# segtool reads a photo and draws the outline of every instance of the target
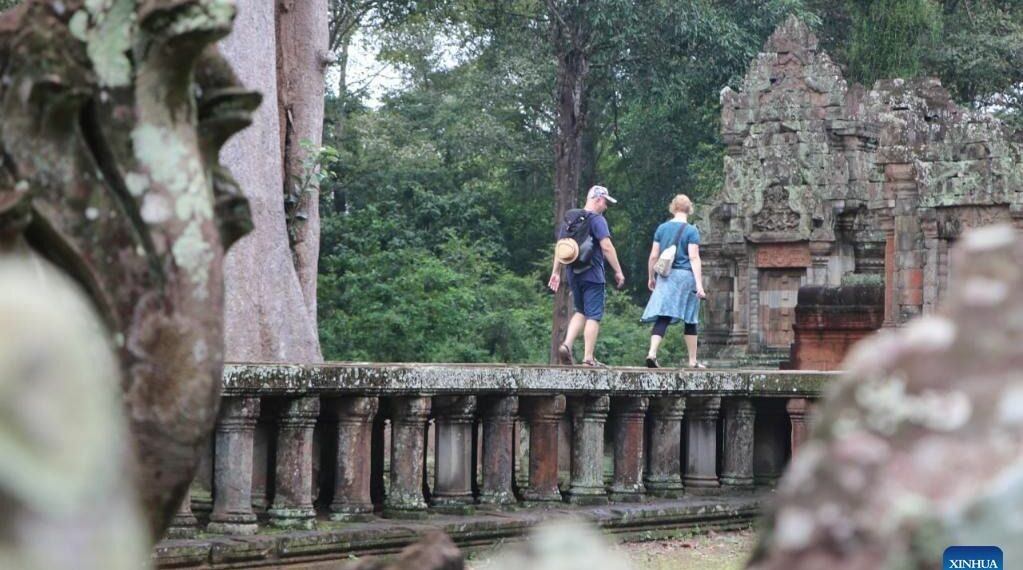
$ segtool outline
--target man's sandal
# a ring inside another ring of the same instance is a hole
[[[570,349],[570,348],[563,344],[561,344],[558,349],[559,364],[564,365],[570,366],[575,364],[574,358]]]

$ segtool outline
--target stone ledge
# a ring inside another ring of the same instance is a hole
[[[693,395],[745,395],[789,397],[819,396],[825,387],[840,376],[838,372],[758,370],[704,370],[625,368],[596,369],[577,367],[435,364],[383,364],[331,363],[315,365],[229,363],[224,366],[223,385],[224,395],[381,395],[466,393],[481,394],[492,393],[525,395],[558,393],[566,394]]]
[[[646,540],[670,535],[681,530],[733,529],[747,527],[760,513],[765,494],[723,495],[712,497],[691,497],[625,505],[615,504],[596,507],[579,507],[563,504],[544,509],[490,512],[467,516],[433,515],[422,521],[390,521],[379,519],[364,523],[334,524],[322,521],[318,531],[275,532],[249,537],[214,536],[187,540],[164,540],[158,544],[153,556],[154,566],[159,569],[209,569],[314,567],[320,564],[337,563],[357,556],[394,554],[415,541],[427,530],[438,528],[447,533],[461,549],[470,550],[521,539],[532,526],[554,516],[575,516],[591,521],[606,532],[617,535],[623,540]]]

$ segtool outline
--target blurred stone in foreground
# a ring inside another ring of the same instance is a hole
[[[1005,561],[1023,561],[1023,426],[1023,241],[1010,226],[1000,225],[968,232],[954,250],[952,287],[942,312],[918,319],[897,333],[884,332],[859,344],[846,361],[847,377],[831,393],[821,408],[811,440],[798,452],[779,486],[777,501],[749,565],[751,569],[830,569],[941,568],[943,550],[950,545],[997,545],[1005,552]]]
[[[130,454],[117,361],[105,340],[109,339],[92,308],[75,284],[43,262],[0,260],[0,459],[0,568],[23,570],[135,570],[148,568],[150,544],[147,525],[141,515],[131,476],[133,467],[126,464]]]
[[[491,568],[495,570],[630,570],[631,566],[625,555],[613,549],[607,539],[595,528],[581,521],[570,519],[562,519],[539,525],[532,530],[524,544],[511,546],[494,558]]]

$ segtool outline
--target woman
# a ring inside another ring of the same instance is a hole
[[[702,282],[702,268],[699,253],[700,235],[698,230],[687,222],[694,209],[691,201],[685,194],[679,194],[670,202],[669,209],[674,218],[661,224],[656,230],[648,261],[648,288],[653,292],[640,321],[645,323],[653,322],[649,351],[646,357],[646,367],[658,368],[657,351],[669,325],[684,321],[684,337],[688,352],[688,367],[693,368],[706,368],[697,359],[697,326],[700,300],[706,297]],[[666,277],[656,274],[654,268],[661,252],[672,245],[676,245],[676,253],[671,273]]]

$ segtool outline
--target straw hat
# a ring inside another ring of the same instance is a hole
[[[577,242],[571,238],[565,238],[558,240],[555,246],[555,256],[560,263],[567,265],[572,263],[578,258],[579,252],[579,247]]]

